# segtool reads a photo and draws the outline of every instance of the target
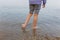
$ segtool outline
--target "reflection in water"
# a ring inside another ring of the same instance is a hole
[[[33,40],[37,40],[37,34],[36,29],[33,29],[32,34]]]
[[[30,35],[29,31],[23,31],[23,40],[36,40],[37,39],[37,35],[36,30],[35,28],[31,33]]]
[[[43,29],[38,28],[36,30],[31,30],[29,27],[28,29],[30,29],[30,30],[24,32],[21,31],[21,24],[20,23],[12,24],[12,23],[4,23],[4,22],[3,23],[0,23],[0,40],[60,40],[60,38],[59,37],[56,37],[49,35],[49,33],[44,34],[45,32],[43,32]],[[30,26],[29,26],[30,27]],[[27,30],[27,29],[26,30]]]
[[[41,35],[40,33],[35,30],[32,30],[30,33],[30,29],[29,31],[22,32],[23,36],[22,39],[25,40],[60,40],[60,38],[58,37],[54,37],[50,35],[46,34],[45,35]]]

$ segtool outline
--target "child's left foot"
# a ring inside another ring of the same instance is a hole
[[[36,34],[36,27],[33,27],[33,36],[37,35]]]

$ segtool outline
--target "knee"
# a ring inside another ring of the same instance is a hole
[[[31,17],[33,14],[34,13],[30,13]]]
[[[36,14],[35,12],[34,16],[38,16],[37,12]]]

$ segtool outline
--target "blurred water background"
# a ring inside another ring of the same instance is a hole
[[[27,0],[0,0],[0,31],[12,31],[10,32],[14,31],[14,32],[18,31],[16,32],[20,31],[21,24],[25,21],[26,18],[28,13],[29,13],[29,1]],[[41,7],[41,8],[38,19],[38,28],[41,28],[43,32],[48,33],[54,35],[52,36],[60,37],[60,4],[59,6],[60,2],[59,4],[60,0],[56,1],[58,0],[47,0],[46,7],[44,8]],[[31,26],[33,19],[33,15],[30,21],[28,26],[30,27],[30,24]]]

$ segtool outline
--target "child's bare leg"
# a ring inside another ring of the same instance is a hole
[[[36,14],[35,12],[34,17],[32,27],[33,27],[33,31],[35,34],[37,24],[38,16],[37,12]]]
[[[26,19],[24,24],[22,24],[22,28],[23,26],[24,30],[27,25],[30,19],[33,14],[31,13],[29,13]]]

